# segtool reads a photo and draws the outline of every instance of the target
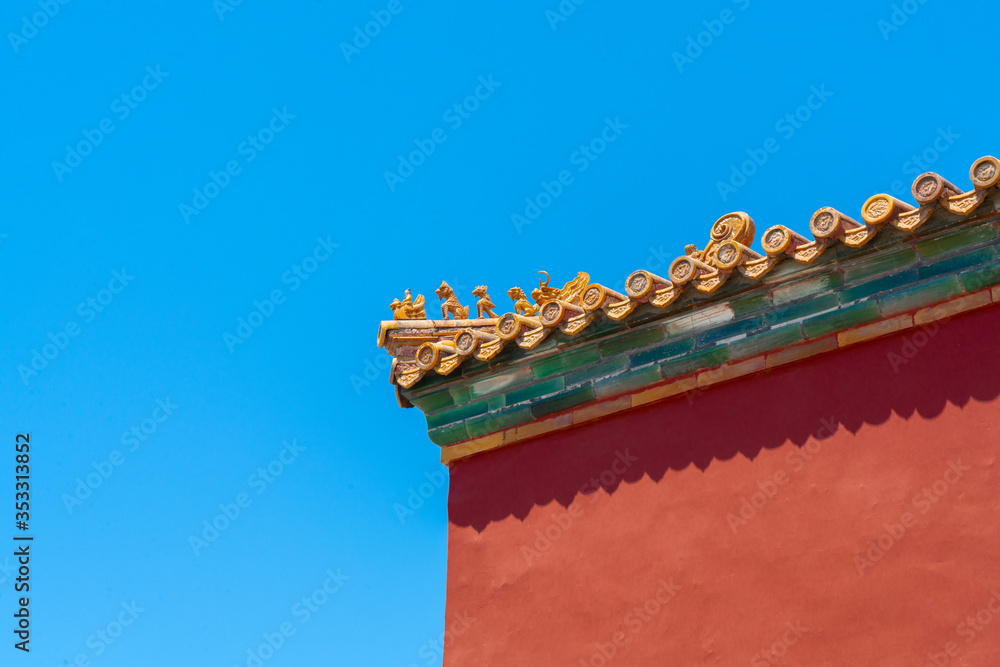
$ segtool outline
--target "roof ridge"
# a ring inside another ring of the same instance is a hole
[[[711,227],[709,241],[702,250],[691,244],[670,265],[665,278],[642,269],[631,273],[625,283],[626,295],[593,281],[583,271],[561,288],[550,287],[548,273],[532,293],[533,305],[519,287],[507,292],[515,302],[514,311],[496,317],[485,285],[476,288],[478,318],[468,319],[469,307],[463,307],[446,281],[434,292],[443,300],[441,320],[426,320],[423,294],[413,300],[409,291],[391,304],[395,319],[380,323],[377,344],[394,356],[390,382],[409,389],[430,371],[447,376],[470,357],[489,362],[512,340],[520,348],[532,350],[557,329],[572,336],[590,326],[598,309],[613,321],[622,321],[642,302],[665,310],[691,288],[708,295],[717,291],[736,272],[758,281],[786,258],[808,265],[837,243],[856,249],[868,244],[886,225],[913,234],[938,210],[967,218],[1000,183],[1000,159],[985,155],[974,162],[968,173],[974,189],[965,192],[933,171],[917,175],[911,188],[917,207],[884,193],[873,195],[861,206],[862,223],[831,207],[820,207],[810,218],[812,241],[780,223],[769,228],[760,237],[763,255],[749,247],[754,243],[755,221],[742,211],[723,214]]]

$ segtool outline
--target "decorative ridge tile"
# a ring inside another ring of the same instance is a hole
[[[560,288],[550,286],[548,274],[531,293],[532,302],[518,286],[506,292],[514,302],[513,311],[498,316],[485,285],[475,288],[477,318],[470,318],[470,306],[463,306],[454,290],[445,282],[434,292],[442,301],[442,320],[426,320],[423,294],[413,298],[409,291],[391,304],[395,319],[381,322],[376,342],[395,358],[391,381],[406,389],[415,385],[430,371],[447,376],[471,357],[487,362],[509,345],[532,351],[552,334],[575,336],[599,320],[623,321],[642,304],[667,311],[683,295],[709,295],[681,318],[665,322],[667,335],[675,335],[733,317],[733,307],[726,302],[711,304],[711,295],[736,276],[759,282],[781,262],[789,261],[808,267],[829,250],[837,248],[860,249],[886,229],[908,234],[928,228],[930,219],[969,219],[997,189],[1000,178],[1000,159],[988,155],[975,161],[969,171],[973,189],[962,193],[935,172],[918,175],[911,187],[917,207],[885,194],[874,195],[862,205],[860,222],[830,207],[819,208],[809,221],[810,239],[781,224],[766,229],[760,238],[763,254],[751,248],[755,240],[755,223],[746,212],[733,212],[720,217],[712,226],[708,243],[701,250],[691,244],[671,263],[664,277],[640,269],[625,280],[625,295],[594,281],[583,271]],[[846,273],[846,279],[866,277],[908,266],[919,259],[955,249],[965,241],[984,243],[997,237],[997,230],[992,227],[979,231],[962,231],[939,239],[921,240],[916,249],[886,250],[891,244],[882,245]],[[746,297],[731,300],[743,312]]]
[[[819,208],[809,220],[810,239],[779,223],[755,237],[755,222],[744,211],[725,214],[712,225],[708,242],[701,249],[691,244],[660,276],[641,269],[628,276],[623,293],[609,288],[582,272],[560,287],[552,286],[547,272],[529,295],[516,286],[507,291],[514,312],[497,312],[485,285],[474,288],[475,308],[463,304],[447,282],[437,287],[442,319],[426,319],[424,296],[409,293],[391,303],[394,319],[380,322],[377,343],[393,356],[390,377],[401,405],[425,411],[432,440],[444,446],[485,437],[507,445],[535,431],[520,424],[521,437],[514,432],[499,439],[489,430],[513,419],[553,420],[567,410],[588,408],[592,419],[623,403],[619,395],[659,396],[692,373],[699,383],[714,384],[751,370],[766,369],[899,329],[918,308],[921,320],[982,305],[1000,289],[1000,160],[988,155],[975,161],[970,170],[971,189],[964,193],[935,173],[920,174],[912,185],[915,206],[882,193],[866,200],[857,221],[830,207]],[[505,408],[512,416],[506,420],[489,416]],[[977,291],[975,298],[947,305]]]

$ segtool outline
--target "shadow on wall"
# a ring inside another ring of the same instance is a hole
[[[902,417],[936,418],[949,402],[962,407],[970,400],[993,401],[1000,392],[1000,306],[988,308],[827,354],[756,375],[676,397],[660,403],[452,464],[448,505],[450,522],[483,531],[489,523],[513,516],[523,520],[534,506],[544,506],[555,500],[566,508],[578,495],[602,488],[613,494],[621,482],[635,483],[645,475],[660,483],[668,470],[723,465],[739,453],[753,460],[763,448],[776,448],[790,442],[801,448],[810,438],[827,439],[842,427],[855,434],[863,425],[883,424],[893,412]],[[637,460],[609,484],[599,481],[600,474],[625,448]]]

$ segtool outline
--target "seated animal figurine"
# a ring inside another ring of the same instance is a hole
[[[474,296],[480,297],[477,303],[477,317],[482,319],[485,315],[490,318],[495,318],[497,317],[492,309],[495,307],[488,294],[486,284],[475,288],[472,292]]]
[[[513,287],[507,293],[509,298],[515,302],[515,313],[519,315],[528,316],[534,316],[538,313],[539,307],[530,303],[523,290],[518,287]]]
[[[445,302],[442,305],[442,319],[453,319],[449,316],[454,316],[454,319],[468,319],[469,308],[461,305],[451,287],[444,280],[441,285],[434,293]]]

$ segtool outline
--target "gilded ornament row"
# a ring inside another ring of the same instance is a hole
[[[836,242],[858,249],[872,240],[886,224],[909,233],[917,229],[938,209],[964,217],[977,208],[1000,181],[1000,160],[988,155],[976,161],[969,171],[974,190],[965,193],[936,173],[928,172],[916,177],[911,190],[919,206],[915,207],[884,193],[869,198],[862,207],[861,223],[829,206],[817,210],[810,219],[812,241],[782,225],[771,226],[761,237],[763,256],[750,248],[755,239],[755,223],[747,213],[735,212],[722,216],[712,226],[708,243],[700,250],[692,244],[669,267],[665,278],[641,269],[631,274],[625,282],[626,295],[591,281],[589,274],[581,272],[561,288],[551,287],[548,273],[541,271],[538,288],[531,290],[532,303],[520,287],[512,287],[506,294],[514,302],[513,311],[497,317],[485,284],[475,288],[476,319],[468,320],[469,307],[461,304],[453,289],[444,281],[435,293],[441,301],[441,321],[427,323],[441,326],[445,320],[462,320],[458,327],[439,327],[430,335],[416,336],[412,343],[419,343],[412,355],[398,355],[393,348],[395,383],[409,388],[430,370],[447,375],[470,357],[489,362],[512,340],[522,349],[533,349],[557,328],[570,336],[580,332],[592,322],[596,311],[601,309],[610,320],[621,321],[643,302],[662,309],[676,301],[690,283],[699,293],[712,294],[737,271],[749,279],[760,279],[786,257],[808,265]],[[407,288],[403,300],[392,301],[393,319],[415,322],[426,318],[423,294],[414,299]],[[379,345],[386,342],[380,329]]]

